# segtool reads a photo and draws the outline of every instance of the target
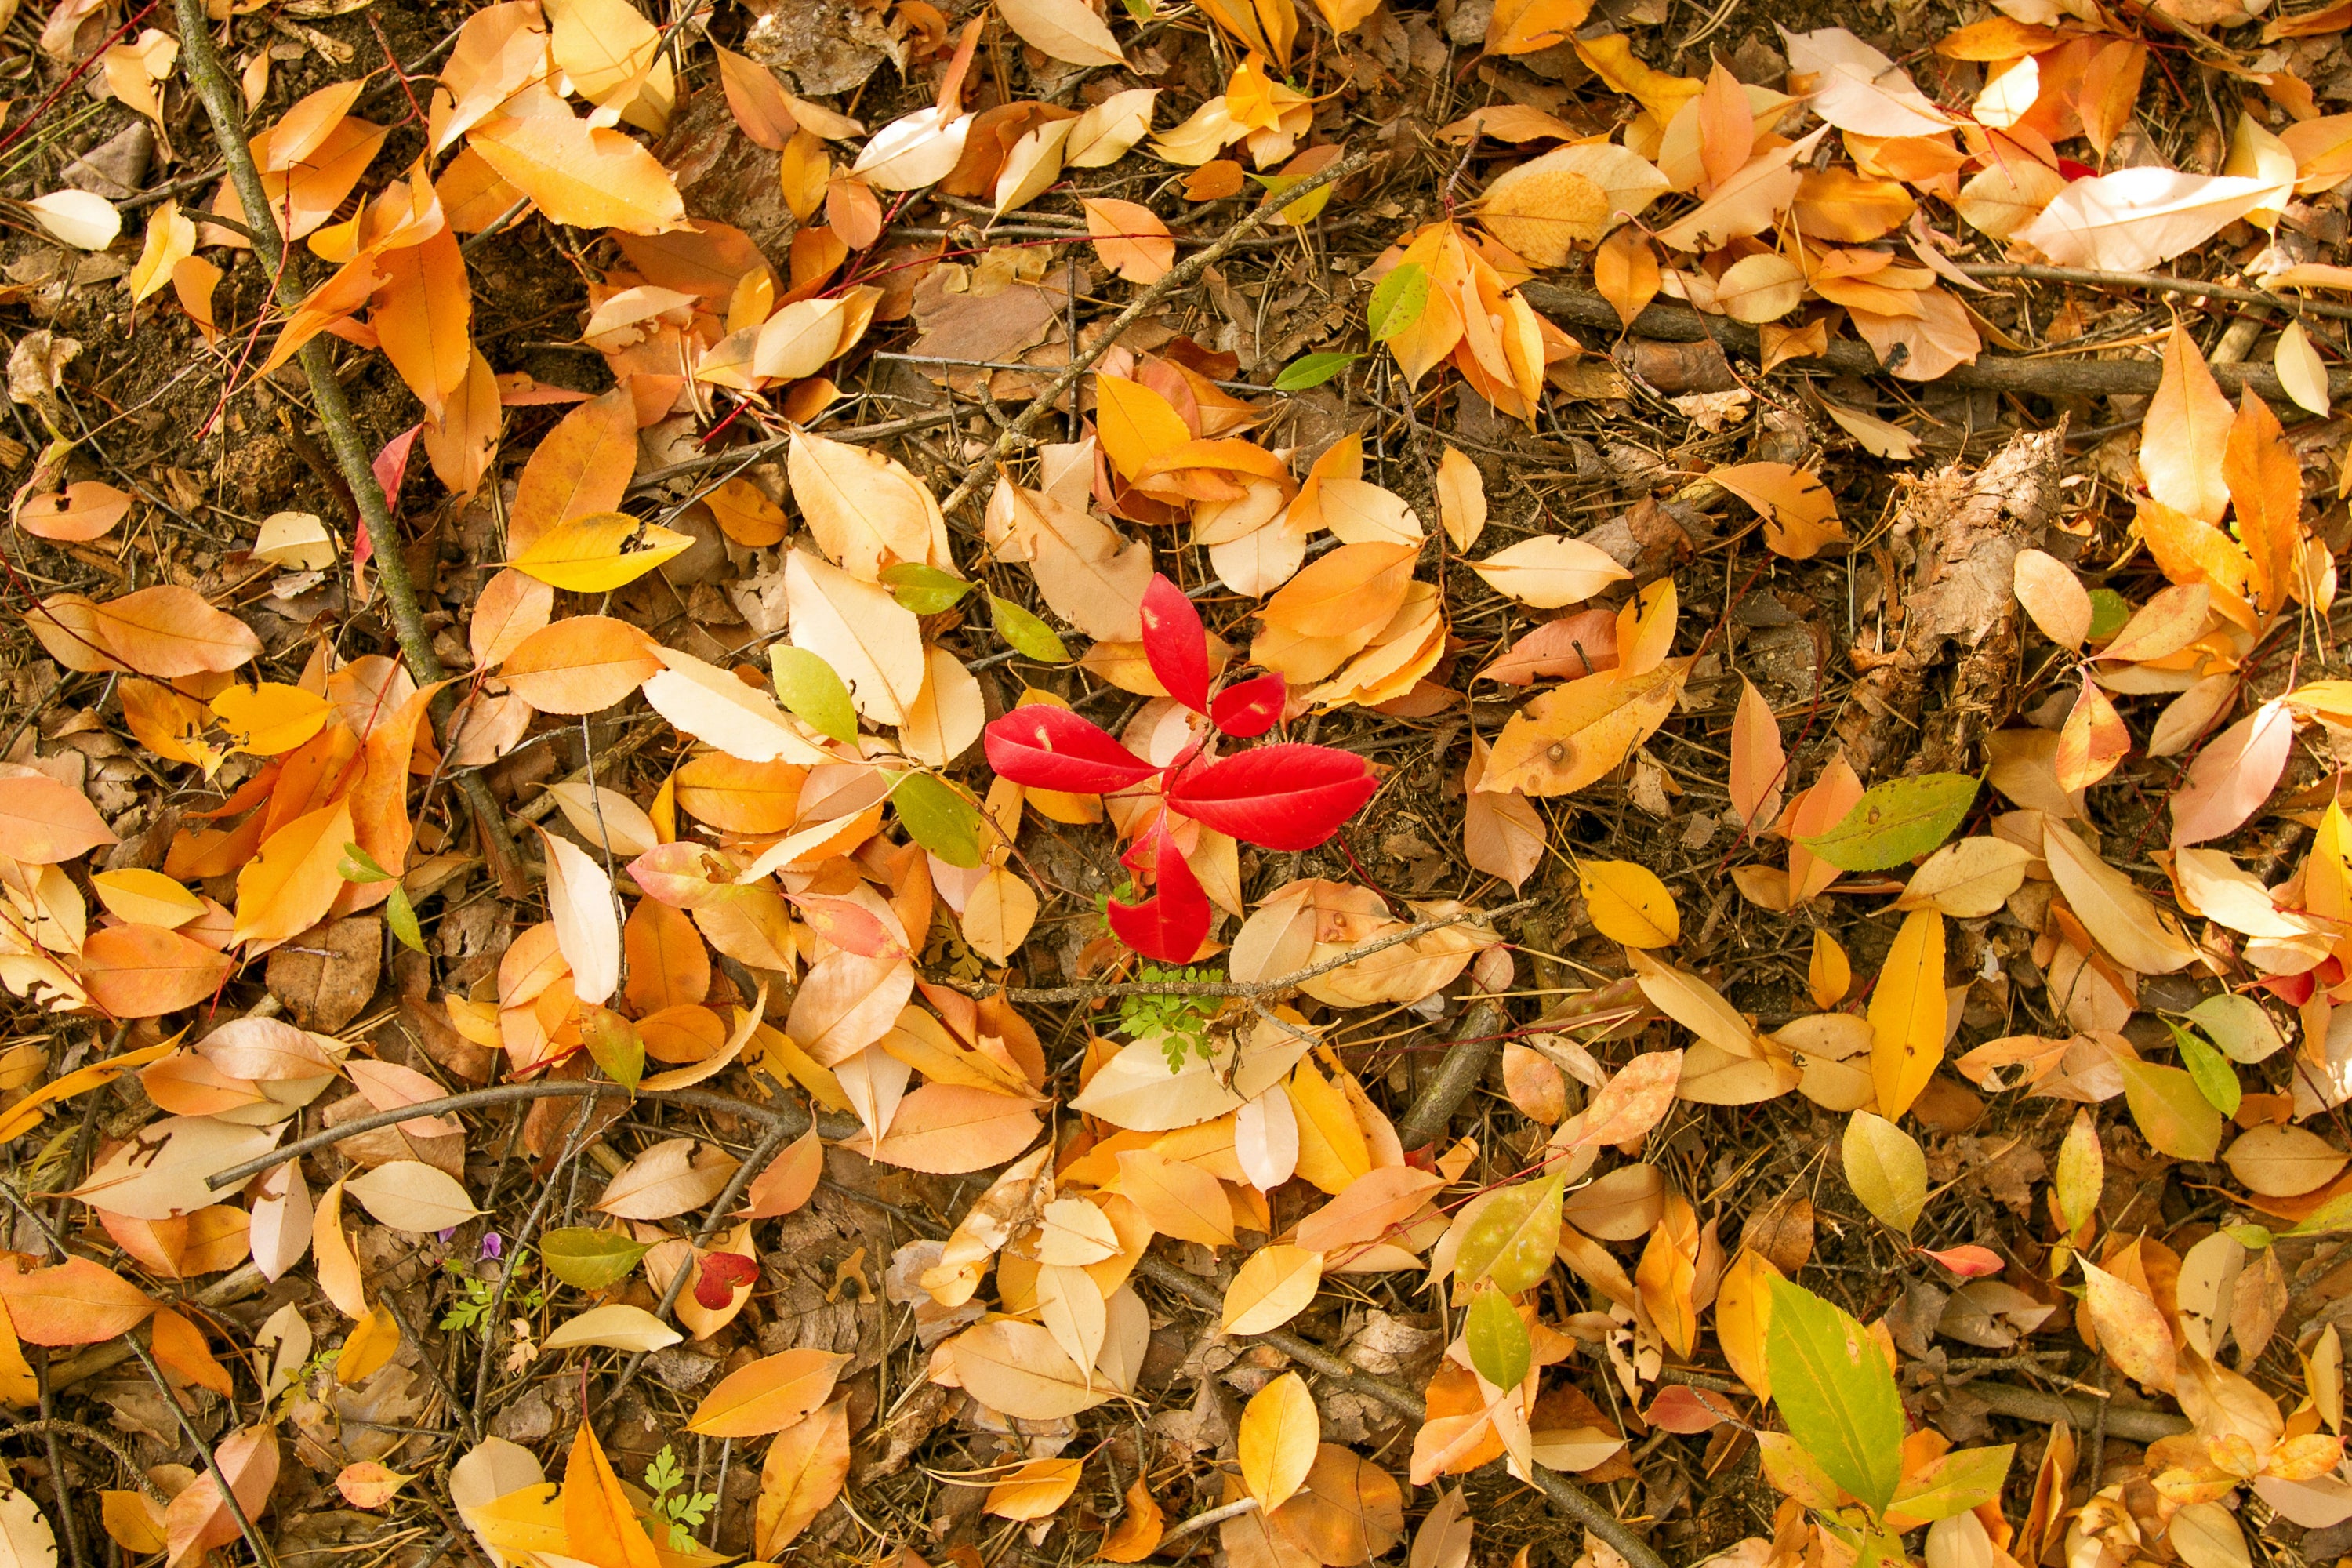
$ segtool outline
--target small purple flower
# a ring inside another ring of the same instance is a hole
[[[445,1246],[452,1240],[456,1233],[457,1227],[451,1226],[436,1232],[436,1239]]]
[[[485,1233],[480,1243],[480,1257],[484,1259],[502,1258],[504,1247],[503,1239],[500,1234],[493,1230]]]

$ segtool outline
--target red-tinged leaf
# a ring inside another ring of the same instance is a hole
[[[400,496],[413,445],[425,426],[420,423],[396,436],[387,442],[372,461],[372,471],[384,495],[388,508],[394,516],[398,515]]]
[[[1321,845],[1378,791],[1378,782],[1360,757],[1331,748],[1296,743],[1279,743],[1255,749],[1190,770],[1172,782],[1169,801],[1179,813],[1238,839],[1283,851],[1305,850]]]
[[[984,737],[987,760],[996,773],[1017,784],[1076,794],[1099,794],[1118,791],[1157,775],[1161,771],[1134,755],[1105,731],[1066,709],[1034,703],[1007,713],[989,725]]]
[[[1690,1435],[1705,1432],[1727,1422],[1738,1422],[1742,1419],[1729,1399],[1720,1394],[1683,1385],[1671,1384],[1662,1387],[1643,1416],[1651,1425],[1676,1434]]]
[[[1162,824],[1147,836],[1157,846],[1156,883],[1152,897],[1133,904],[1109,901],[1107,911],[1114,933],[1142,956],[1173,963],[1190,963],[1208,933],[1213,913],[1203,888]]]
[[[1215,695],[1209,707],[1213,721],[1223,733],[1240,739],[1253,739],[1265,733],[1280,720],[1286,705],[1286,684],[1281,676],[1270,673],[1228,687]]]
[[[1141,599],[1141,643],[1152,671],[1172,698],[1195,712],[1209,710],[1207,637],[1197,610],[1190,599],[1165,576],[1155,572]]]
[[[1918,1248],[1920,1252],[1964,1279],[1984,1278],[2000,1273],[2005,1266],[2003,1259],[1989,1248],[1971,1244],[1946,1249]]]
[[[752,1281],[758,1275],[758,1266],[751,1258],[737,1253],[715,1252],[701,1258],[693,1288],[696,1301],[705,1309],[715,1311],[725,1309],[730,1303],[734,1288]]]

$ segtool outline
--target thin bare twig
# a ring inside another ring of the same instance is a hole
[[[411,1120],[550,1098],[629,1096],[631,1091],[615,1083],[582,1079],[565,1079],[498,1085],[358,1117],[207,1177],[207,1185],[216,1191],[241,1184],[255,1174],[364,1132]],[[790,1102],[763,1106],[731,1096],[694,1089],[655,1090],[640,1089],[635,1098],[740,1116],[786,1128],[794,1136],[810,1125],[808,1113]],[[856,1137],[863,1128],[853,1118],[819,1117],[819,1134],[834,1141]]]
[[[1304,983],[1437,930],[1474,921],[1490,921],[1533,907],[1536,900],[1529,898],[1489,910],[1466,910],[1454,915],[1425,920],[1291,973],[1258,982],[1135,982],[1045,988],[991,988],[969,986],[951,980],[933,982],[978,996],[999,995],[1016,1003],[1064,1005],[1137,995],[1156,995],[1254,1000],[1294,989]]]

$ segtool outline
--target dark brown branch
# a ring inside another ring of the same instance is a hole
[[[2150,395],[2158,388],[2162,369],[2155,360],[2097,360],[2075,357],[2032,358],[1981,353],[1973,363],[1958,365],[1928,384],[1981,388],[2036,396]],[[1681,303],[1653,304],[1635,320],[1629,335],[1667,342],[1696,342],[1710,336],[1727,352],[1761,361],[1757,330],[1720,316],[1706,316]],[[1558,322],[1616,333],[1623,329],[1614,307],[1597,293],[1538,280],[1524,284],[1519,291],[1531,306]],[[1825,355],[1789,360],[1786,366],[1801,370],[1824,367],[1840,374],[1865,376],[1891,375],[1865,343],[1832,341]],[[2218,363],[2210,367],[2218,384],[2229,394],[2248,386],[2268,401],[2292,406],[2271,366]],[[2352,395],[2352,370],[2338,369],[2328,375],[2331,396]]]
[[[381,591],[410,676],[421,688],[443,680],[447,674],[433,647],[408,570],[403,541],[333,366],[327,339],[321,334],[305,342],[298,353],[338,468],[362,518]],[[239,203],[256,258],[273,280],[276,302],[290,311],[304,292],[291,272],[278,221],[244,132],[242,91],[227,76],[214,44],[205,0],[174,0],[181,40],[180,60],[192,91],[203,103]],[[517,857],[500,811],[483,777],[471,775],[460,780],[493,871],[512,892]],[[456,691],[445,688],[432,707],[445,731],[455,705]]]
[[[2352,307],[2261,289],[2218,284],[2156,273],[2119,272],[2042,265],[1994,263],[1990,264],[1959,264],[1959,271],[1978,279],[2011,279],[2050,282],[2116,289],[2137,289],[2221,300],[2238,303],[2275,307],[2294,312],[2352,321]]]

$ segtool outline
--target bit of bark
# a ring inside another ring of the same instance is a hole
[[[1396,1125],[1401,1146],[1408,1150],[1420,1148],[1444,1137],[1454,1111],[1469,1098],[1501,1049],[1503,1033],[1511,1021],[1499,1002],[1482,998],[1466,1008],[1452,1046],[1444,1054],[1436,1072]]]
[[[1852,650],[1862,674],[1838,731],[1856,769],[1866,777],[1906,750],[1924,772],[1969,771],[1969,754],[1981,735],[2010,717],[2018,688],[2019,626],[2012,577],[2017,551],[2039,542],[2059,503],[2063,427],[2020,435],[1979,471],[1948,468],[1916,484],[1890,532],[1894,548],[1910,552],[1910,579],[1885,584],[1885,595],[1903,608],[1900,643],[1883,653]],[[1955,647],[1958,655],[1941,700],[1923,715],[1927,681]]]

